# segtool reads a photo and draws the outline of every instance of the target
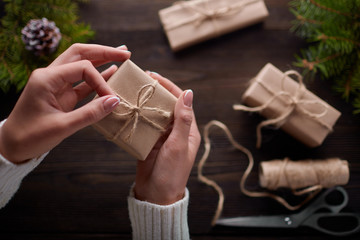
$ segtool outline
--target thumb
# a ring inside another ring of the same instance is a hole
[[[189,134],[193,118],[192,104],[193,102],[193,94],[192,90],[185,90],[180,96],[175,106],[174,117],[174,123],[173,128],[168,138],[172,139],[176,142],[180,149],[184,149],[187,147],[189,139]]]
[[[105,96],[101,97],[95,99],[83,106],[73,111],[68,113],[69,115],[67,119],[71,122],[67,124],[75,131],[79,130],[87,126],[95,123],[99,121],[109,114],[112,110],[113,111],[120,102],[120,99],[116,96],[110,95]]]

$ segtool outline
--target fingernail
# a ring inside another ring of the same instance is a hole
[[[147,70],[145,72],[150,75],[153,74],[160,75],[158,73],[153,71]]]
[[[113,109],[120,103],[120,99],[119,98],[114,96],[115,97],[110,97],[104,101],[104,108],[106,112],[110,112]]]
[[[122,45],[116,48],[118,48],[118,49],[122,48],[123,49],[128,49],[126,45]]]
[[[193,97],[193,92],[190,88],[190,90],[186,90],[186,91],[183,98],[184,104],[184,105],[188,107],[192,107]]]
[[[126,45],[122,45],[116,48],[122,51],[122,52],[126,52],[130,54],[132,53],[128,50],[128,49]]]

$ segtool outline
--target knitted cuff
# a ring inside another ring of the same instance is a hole
[[[128,199],[128,204],[129,214],[133,232],[133,239],[136,240],[168,239],[179,240],[183,240],[190,239],[187,218],[187,211],[189,199],[189,192],[186,188],[184,198],[170,205],[159,205],[135,199],[133,189],[132,187]]]
[[[37,166],[39,165],[41,161],[45,158],[48,152],[38,157],[31,160],[21,164],[15,164],[9,161],[4,157],[0,153],[0,208],[4,207],[12,197],[18,189],[20,185],[23,178]],[[0,127],[1,127],[5,121],[0,122]]]

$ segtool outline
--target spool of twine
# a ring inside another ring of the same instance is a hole
[[[315,160],[305,160],[293,161],[286,158],[283,160],[278,160],[264,161],[260,163],[259,172],[259,179],[261,187],[271,190],[275,190],[282,187],[289,188],[294,190],[312,186],[319,185],[325,188],[328,188],[339,185],[345,185],[349,179],[349,168],[347,160],[342,160],[338,158],[321,159]]]

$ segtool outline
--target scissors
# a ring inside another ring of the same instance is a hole
[[[300,226],[307,226],[327,234],[337,236],[345,236],[353,234],[360,230],[360,215],[356,213],[342,213],[339,211],[346,206],[348,202],[348,197],[347,193],[343,187],[337,186],[327,190],[317,198],[306,208],[300,212],[295,214],[287,215],[263,216],[249,216],[230,218],[225,218],[217,220],[216,224],[219,225],[237,227],[247,227],[270,228],[296,228]],[[343,221],[343,219],[351,220],[352,224],[349,224],[345,230],[343,229],[338,231],[325,227],[326,219],[336,223],[338,228]],[[327,197],[337,190],[342,196],[342,201],[337,204],[331,204],[327,202]],[[329,212],[317,212],[326,208]]]

